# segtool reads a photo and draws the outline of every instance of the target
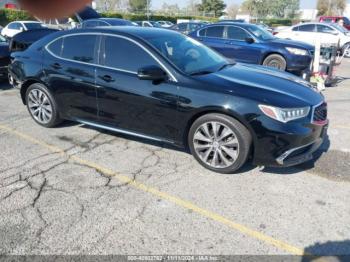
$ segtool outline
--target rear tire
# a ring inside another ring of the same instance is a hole
[[[231,174],[237,172],[247,161],[252,141],[250,133],[240,122],[233,118],[226,115],[213,113],[202,116],[194,122],[189,132],[188,139],[188,143],[191,153],[200,164],[211,171],[224,174]]]
[[[264,66],[275,68],[284,71],[286,71],[287,65],[287,63],[283,56],[277,54],[273,54],[266,57],[263,63]]]
[[[39,83],[35,83],[30,86],[27,90],[25,96],[27,108],[31,116],[36,123],[42,126],[47,128],[51,128],[56,126],[63,121],[59,118],[58,108],[54,98],[48,89],[43,85]]]

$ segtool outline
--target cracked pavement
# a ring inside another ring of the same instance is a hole
[[[330,119],[329,142],[324,145],[317,162],[287,169],[261,168],[246,166],[242,173],[235,175],[219,175],[204,169],[186,152],[161,144],[104,131],[69,122],[55,129],[44,129],[35,124],[29,116],[19,97],[18,90],[9,90],[6,84],[0,84],[0,123],[42,142],[60,148],[63,152],[55,152],[18,136],[12,132],[0,128],[0,254],[23,255],[106,254],[227,254],[289,254],[286,250],[280,249],[266,242],[240,232],[167,200],[137,189],[97,168],[74,161],[73,156],[80,158],[144,184],[191,203],[262,233],[318,255],[350,254],[350,123],[350,115],[346,113],[350,108],[350,80],[344,80],[337,87],[328,89],[325,93],[330,107]],[[348,58],[337,72],[340,76],[349,77],[350,61]]]

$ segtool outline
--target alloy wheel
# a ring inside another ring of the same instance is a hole
[[[42,124],[47,124],[51,121],[53,113],[53,109],[50,101],[47,95],[42,91],[38,89],[34,89],[29,92],[28,97],[28,107],[30,111],[31,114],[35,120]]]
[[[193,142],[194,148],[196,153],[203,162],[211,167],[220,169],[229,167],[233,165],[238,158],[239,154],[239,142],[237,137],[235,133],[232,129],[225,125],[221,123],[217,122],[206,122],[199,127],[196,131],[193,137]]]

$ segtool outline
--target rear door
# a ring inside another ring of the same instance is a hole
[[[202,41],[204,44],[214,49],[225,56],[229,55],[226,51],[224,35],[225,26],[223,25],[214,25],[216,26],[211,26],[204,28],[203,29],[199,31],[199,38],[198,40]]]
[[[96,121],[97,115],[96,85],[95,80],[96,66],[98,55],[98,50],[100,42],[100,36],[93,34],[75,34],[60,38],[51,43],[47,48],[48,52],[46,52],[44,59],[44,64],[46,81],[54,94],[60,109],[65,116],[77,120],[85,120]]]

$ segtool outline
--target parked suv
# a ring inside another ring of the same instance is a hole
[[[276,68],[285,71],[293,72],[299,74],[303,71],[309,69],[312,59],[312,55],[314,51],[314,47],[305,43],[293,41],[282,40],[275,37],[270,33],[264,29],[256,25],[245,23],[231,23],[229,22],[210,25],[199,29],[191,33],[190,36],[202,42],[208,46],[214,49],[226,57],[231,58],[239,62],[262,65]]]
[[[313,89],[308,83],[297,77],[280,71],[255,65],[233,64],[216,52],[197,41],[179,33],[164,29],[131,27],[105,27],[92,29],[72,30],[52,34],[34,44],[24,52],[12,53],[13,60],[9,70],[15,82],[19,83],[22,100],[35,122],[44,127],[54,127],[60,123],[62,119],[68,119],[99,128],[189,148],[194,157],[205,167],[215,172],[226,173],[237,172],[251,155],[255,164],[266,166],[287,166],[299,164],[312,159],[312,154],[321,146],[327,127],[327,106],[322,95]]]
[[[350,21],[347,17],[341,16],[322,16],[319,18],[319,22],[328,23],[337,23],[341,20],[343,20],[344,24],[343,26],[348,30],[350,30]]]

